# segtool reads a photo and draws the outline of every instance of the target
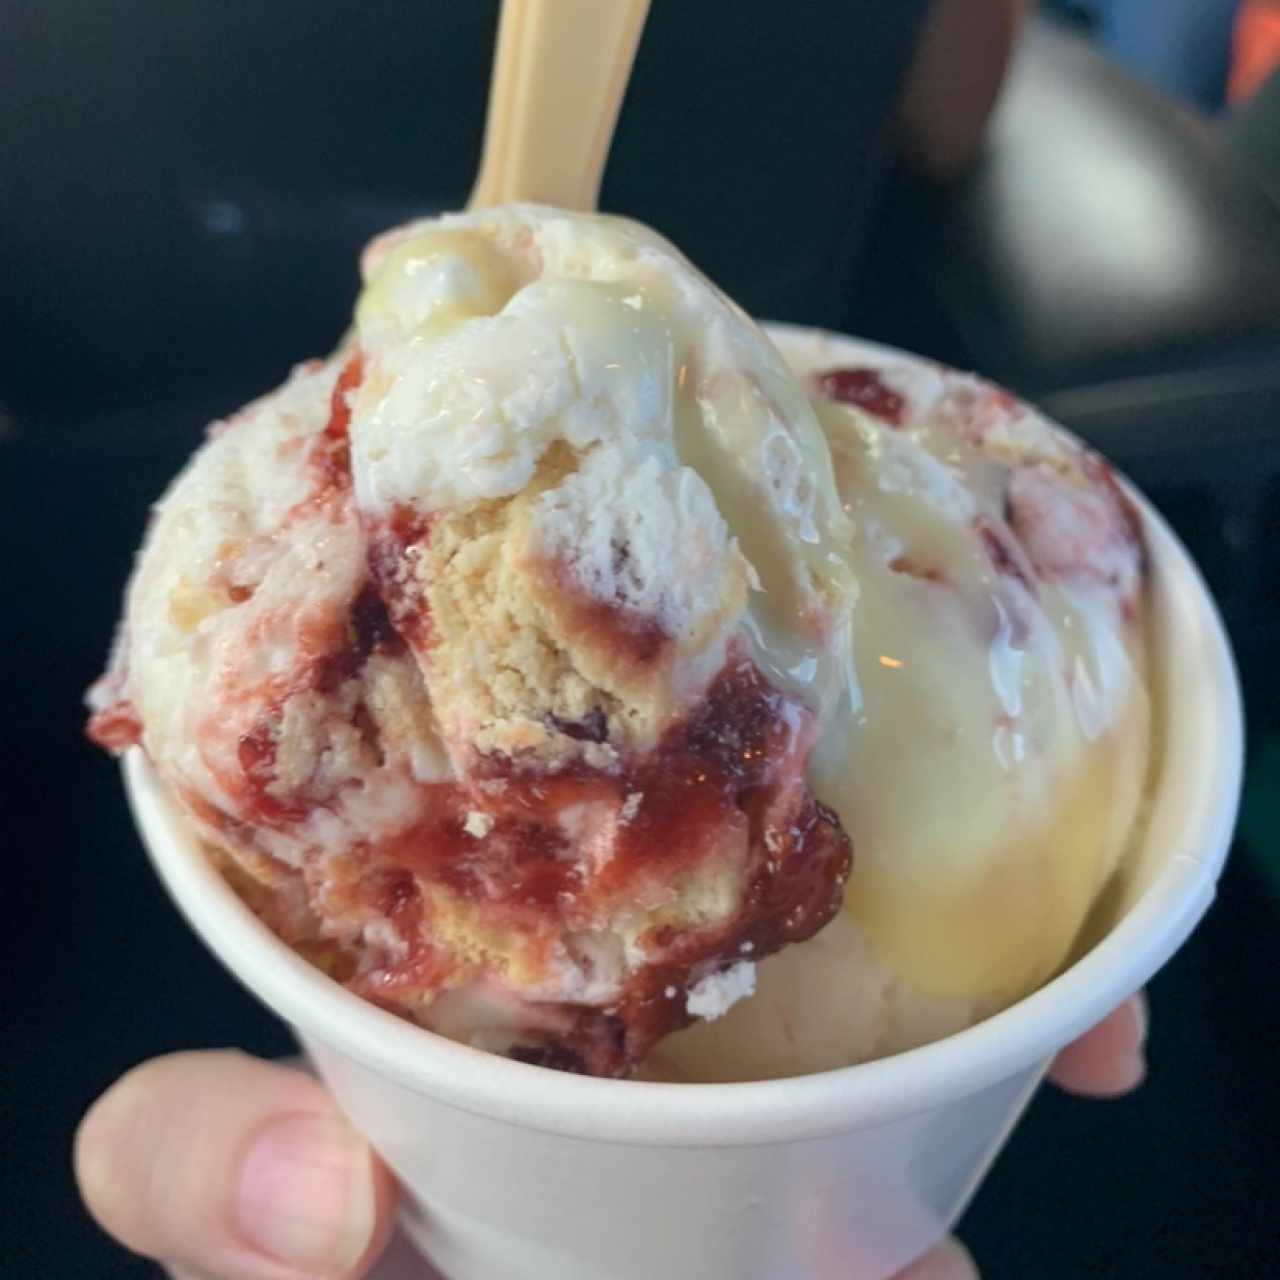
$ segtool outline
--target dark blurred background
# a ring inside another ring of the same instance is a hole
[[[1024,30],[1004,97],[975,160],[942,176],[899,121],[903,87],[935,8],[926,0],[785,6],[744,0],[655,0],[602,199],[659,227],[756,314],[826,324],[913,348],[1006,381],[1113,456],[1162,508],[1201,561],[1238,646],[1252,727],[1245,820],[1214,912],[1155,985],[1150,1084],[1135,1098],[1103,1106],[1042,1094],[961,1227],[990,1277],[1275,1276],[1280,1145],[1272,1089],[1280,1070],[1280,853],[1280,370],[1280,209],[1276,208],[1277,90],[1265,42],[1268,4],[1233,6],[1218,36],[1191,38],[1192,86],[1119,38],[1112,4],[1056,4]],[[280,380],[292,362],[333,346],[354,298],[356,250],[382,226],[464,201],[476,163],[496,9],[493,3],[224,4],[198,0],[0,0],[0,554],[4,582],[0,804],[9,847],[2,983],[7,1029],[0,1201],[0,1276],[127,1278],[156,1272],[106,1243],[79,1209],[69,1175],[70,1134],[83,1107],[128,1065],[172,1048],[235,1044],[266,1055],[290,1051],[288,1034],[217,969],[163,898],[131,828],[114,765],[81,741],[79,696],[100,669],[146,510],[214,418]],[[969,65],[945,62],[942,92],[963,94]],[[1147,18],[1163,31],[1183,5],[1154,3]]]

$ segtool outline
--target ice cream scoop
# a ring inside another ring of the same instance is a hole
[[[359,991],[446,1034],[533,1060],[600,1073],[628,1072],[664,1033],[750,993],[757,959],[814,932],[838,910],[849,865],[848,839],[805,779],[813,747],[852,711],[850,532],[821,428],[804,392],[758,329],[656,235],[623,221],[521,206],[446,218],[398,231],[371,246],[352,344],[216,430],[160,506],[131,589],[117,667],[97,694],[96,735],[117,747],[135,735],[211,841],[270,895],[255,898],[276,927]]]
[[[1146,783],[1150,730],[1146,685],[1145,556],[1140,526],[1128,500],[1104,463],[1007,393],[981,380],[846,339],[782,328],[773,332],[790,365],[809,388],[832,450],[837,486],[853,526],[852,562],[859,587],[853,627],[858,704],[846,739],[818,745],[809,773],[818,796],[837,811],[857,853],[843,912],[814,939],[762,963],[755,996],[719,1022],[673,1036],[650,1068],[658,1073],[698,1079],[762,1078],[841,1066],[905,1049],[953,1032],[1027,994],[1060,967],[1134,831]]]

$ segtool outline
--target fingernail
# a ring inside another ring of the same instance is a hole
[[[947,1239],[907,1271],[899,1280],[978,1280],[979,1273],[968,1250],[955,1239]]]
[[[1145,1056],[1139,1051],[1128,1056],[1116,1065],[1115,1090],[1119,1093],[1126,1093],[1138,1087],[1146,1079],[1147,1067]]]
[[[323,1113],[294,1112],[272,1119],[255,1134],[239,1172],[235,1209],[239,1229],[249,1244],[280,1262],[319,1276],[344,1273],[355,1265],[369,1245],[375,1227],[375,1202],[371,1163],[367,1145],[341,1118]]]

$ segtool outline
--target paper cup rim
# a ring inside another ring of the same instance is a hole
[[[744,1083],[661,1083],[596,1079],[539,1068],[465,1046],[428,1032],[352,994],[296,954],[253,915],[213,866],[140,747],[127,752],[123,765],[129,801],[150,858],[167,889],[196,932],[241,983],[294,1027],[413,1092],[509,1124],[583,1139],[633,1145],[726,1147],[800,1141],[885,1124],[909,1114],[946,1105],[1046,1059],[1147,981],[1187,937],[1212,900],[1234,827],[1243,768],[1243,715],[1238,679],[1224,628],[1197,568],[1168,526],[1140,494],[1133,494],[1145,524],[1152,561],[1186,615],[1177,642],[1199,645],[1214,719],[1199,769],[1182,800],[1188,814],[1181,844],[1137,902],[1097,945],[1056,978],[1001,1013],[937,1042],[880,1060],[808,1075]],[[824,337],[844,350],[918,363],[921,358],[887,347],[791,326],[771,325],[767,330],[784,343]]]

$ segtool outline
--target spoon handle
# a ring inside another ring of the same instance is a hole
[[[594,210],[607,154],[650,0],[504,0],[500,21],[481,164],[468,207],[477,208],[512,201],[534,201],[582,211]]]

